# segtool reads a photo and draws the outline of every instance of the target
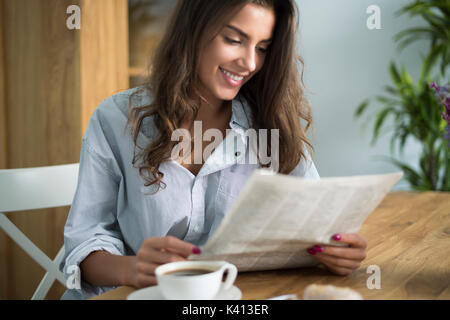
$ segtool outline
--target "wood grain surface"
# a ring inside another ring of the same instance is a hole
[[[79,112],[79,78],[77,78],[77,35],[66,28],[66,7],[72,2],[68,0],[56,0],[34,1],[20,0],[14,1],[2,1],[3,9],[3,18],[1,24],[3,39],[5,98],[7,152],[6,157],[7,168],[15,168],[30,167],[78,162],[79,156],[81,130]],[[47,210],[39,210],[32,212],[19,212],[8,216],[33,242],[51,257],[55,256],[63,242],[63,227],[67,214],[68,208]],[[29,299],[44,275],[44,270],[9,238],[1,239],[6,248],[5,254],[7,281],[1,284],[7,299]],[[58,298],[63,290],[62,285],[49,294],[49,298]]]
[[[4,58],[3,35],[3,28],[0,32],[0,169],[7,168],[7,139],[6,135],[7,129],[6,115],[7,117],[6,108],[6,101],[5,94],[6,96],[5,83],[5,77]],[[0,0],[0,21],[4,20],[3,19],[3,4]]]
[[[80,50],[81,54],[80,59],[82,127],[83,133],[86,128],[92,113],[101,101],[114,94],[129,88],[129,76],[128,27],[128,4],[127,0],[81,0],[80,6],[82,11],[82,24],[80,36]]]
[[[102,100],[128,87],[128,21],[127,0],[2,0],[0,16],[0,69],[0,100],[0,163],[10,169],[62,164],[79,162],[82,136],[93,111]],[[3,299],[30,299],[44,274],[44,270],[10,239],[2,234],[0,238],[0,294]],[[8,214],[9,218],[39,247],[52,259],[63,243],[63,230],[69,207]],[[68,18],[67,9],[70,5],[78,5],[81,10],[81,30],[69,30],[65,22]],[[47,299],[59,299],[65,288],[57,282],[48,294]]]
[[[368,255],[361,267],[349,276],[337,276],[318,268],[308,268],[240,273],[234,285],[242,290],[244,300],[258,300],[286,294],[295,294],[302,299],[304,289],[311,284],[329,284],[341,287],[349,287],[361,293],[364,299],[386,299],[390,300],[405,299],[450,299],[450,257],[449,253],[450,235],[450,193],[430,192],[419,193],[411,192],[391,192],[364,223],[359,233],[368,240]],[[367,273],[367,268],[371,265],[379,266],[381,273],[381,289],[368,289],[367,282],[372,273]],[[92,299],[124,299],[136,288],[128,287],[120,287]]]
[[[0,169],[3,169],[7,168],[7,139],[6,134],[7,130],[6,113],[6,107],[5,105],[6,101],[5,94],[6,96],[5,83],[4,53],[3,38],[3,30],[0,23]],[[7,243],[7,237],[5,233],[0,232],[0,257],[6,257],[8,252]],[[8,265],[5,259],[0,259],[0,283],[6,283],[7,279],[7,269]],[[7,289],[5,285],[0,285],[0,300],[6,299],[7,295]],[[0,0],[0,21],[3,21],[3,2]]]

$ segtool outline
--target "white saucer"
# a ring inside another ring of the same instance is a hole
[[[137,290],[127,296],[127,300],[167,300],[163,296],[157,285]],[[239,300],[243,297],[240,289],[233,285],[227,290],[222,290],[211,300]]]

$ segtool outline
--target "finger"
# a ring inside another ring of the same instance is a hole
[[[316,258],[323,263],[329,265],[340,268],[345,268],[353,270],[360,268],[361,264],[361,262],[356,260],[351,260],[339,258],[332,256],[320,253],[316,253]]]
[[[157,249],[152,248],[142,257],[154,263],[163,264],[173,262],[181,261],[185,261],[186,259],[178,254],[166,251],[159,250]]]
[[[136,264],[136,270],[138,274],[141,274],[153,276],[156,268],[160,265],[159,264],[149,263],[141,261],[138,261]]]
[[[142,274],[139,274],[137,275],[136,284],[138,288],[142,288],[152,286],[157,284],[156,277],[154,276]]]
[[[323,254],[332,256],[345,259],[362,261],[366,258],[366,254],[365,250],[358,248],[343,247],[333,246],[322,246],[322,252],[316,254]]]
[[[343,276],[347,276],[350,275],[353,271],[353,270],[345,268],[333,266],[334,265],[326,265],[328,270],[333,273],[339,275]]]
[[[161,237],[150,238],[146,240],[148,245],[149,245],[153,248],[160,249],[167,249],[172,252],[177,253],[182,256],[186,258],[193,253],[193,249],[196,248],[194,245],[171,236],[167,236]]]
[[[346,234],[340,233],[333,236],[332,239],[341,243],[345,243],[348,244],[352,247],[357,248],[366,248],[367,246],[367,240],[358,234],[356,233]]]
[[[327,270],[327,268],[325,264],[324,263],[320,263],[316,266],[319,268],[323,270]]]

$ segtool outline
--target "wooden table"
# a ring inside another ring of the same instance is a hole
[[[244,300],[257,300],[285,294],[295,294],[302,299],[304,288],[310,284],[329,284],[341,287],[349,287],[361,293],[365,299],[450,299],[450,193],[436,192],[417,193],[413,192],[391,192],[364,223],[359,233],[369,241],[367,256],[360,269],[349,276],[337,276],[318,268],[304,268],[285,270],[249,272],[239,274],[235,284],[242,291]],[[120,287],[92,299],[124,299],[136,289],[132,287]],[[372,273],[367,273],[369,265],[379,266],[381,273],[381,289],[368,289],[367,282]]]

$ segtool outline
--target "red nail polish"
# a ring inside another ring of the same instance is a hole
[[[322,252],[323,251],[323,247],[317,245],[312,248],[317,252]]]
[[[192,253],[195,254],[200,254],[201,252],[201,250],[199,248],[195,247],[193,248],[192,249]]]
[[[340,234],[337,234],[333,235],[332,239],[338,241],[342,240],[341,239],[341,235]]]
[[[316,254],[316,250],[315,252],[314,248],[310,248],[306,250],[308,251],[307,252],[312,255],[315,255]]]

